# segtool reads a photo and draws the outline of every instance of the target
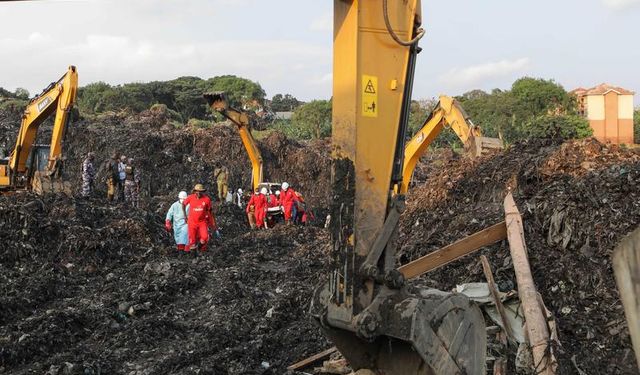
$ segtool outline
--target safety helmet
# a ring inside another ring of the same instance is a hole
[[[236,191],[240,194],[244,193],[242,192],[244,191],[240,188]]]
[[[181,199],[186,199],[188,195],[187,196],[187,192],[184,191],[180,191],[178,195],[178,198]]]
[[[289,184],[287,182],[283,182],[282,185],[282,190],[286,191],[289,187]]]
[[[280,195],[280,190],[278,190],[274,193],[277,195]]]
[[[260,192],[261,194],[266,195],[268,192],[267,188],[263,187]]]
[[[205,187],[201,184],[196,184],[194,188],[193,187],[193,191],[204,192],[206,191]]]

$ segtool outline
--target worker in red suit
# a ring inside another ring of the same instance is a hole
[[[300,192],[295,192],[297,199],[295,203],[296,210],[296,214],[294,218],[294,223],[302,225],[306,225],[310,218],[308,215],[306,207],[306,203],[304,200],[304,198]]]
[[[267,210],[268,206],[267,197],[268,192],[267,188],[263,187],[260,191],[259,195],[255,196],[255,210],[256,224],[257,228],[265,228],[265,221],[267,214]]]
[[[282,186],[282,190],[280,196],[280,202],[283,207],[285,223],[287,224],[291,224],[293,216],[295,215],[295,204],[298,199],[295,191],[291,188],[287,182],[283,182]]]
[[[212,211],[212,206],[211,199],[205,194],[206,190],[202,184],[196,184],[191,195],[190,195],[182,202],[183,208],[190,207],[187,217],[188,233],[188,246],[186,251],[196,251],[199,245],[201,253],[206,251],[209,238],[208,228],[218,233],[214,215]]]

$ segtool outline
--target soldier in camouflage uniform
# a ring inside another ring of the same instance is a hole
[[[95,175],[95,171],[93,163],[94,159],[94,154],[90,151],[87,156],[83,162],[82,169],[82,196],[86,197],[90,196],[93,190]]]
[[[125,168],[126,177],[125,178],[125,184],[124,189],[125,201],[129,203],[136,208],[138,207],[138,197],[140,185],[140,175],[138,169],[134,164],[134,160],[130,158]]]

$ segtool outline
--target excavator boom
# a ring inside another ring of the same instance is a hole
[[[68,186],[61,181],[62,157],[63,142],[70,117],[71,110],[76,100],[78,84],[78,75],[75,66],[70,66],[65,74],[56,82],[51,83],[41,94],[30,101],[24,112],[15,146],[8,160],[4,160],[0,165],[0,190],[31,189],[39,193],[50,190],[69,192]],[[40,126],[53,112],[55,115],[50,146],[38,146],[34,144]]]
[[[464,296],[417,288],[406,284],[403,276],[396,268],[396,249],[397,225],[404,206],[403,186],[404,145],[419,39],[425,34],[421,27],[421,0],[334,0],[334,52],[332,142],[332,182],[333,198],[330,228],[334,259],[334,270],[326,283],[317,289],[311,307],[311,313],[320,323],[324,331],[355,370],[365,369],[389,375],[412,374],[485,374],[486,337],[483,314]]]
[[[403,181],[405,182],[402,186],[400,192],[405,195],[410,181],[417,163],[430,145],[446,126],[450,126],[455,133],[462,142],[466,151],[474,156],[479,156],[489,150],[503,149],[502,140],[495,138],[482,137],[480,128],[473,123],[457,100],[447,96],[441,96],[438,103],[425,122],[422,128],[407,143],[405,147],[405,157],[403,165]]]
[[[263,181],[263,160],[259,149],[251,133],[250,121],[247,114],[230,106],[227,100],[224,92],[211,92],[203,95],[209,106],[215,111],[221,114],[235,124],[238,128],[241,139],[252,165],[252,187],[254,191]]]

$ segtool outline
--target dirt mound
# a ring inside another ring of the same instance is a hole
[[[0,373],[22,374],[31,373],[73,374],[124,373],[150,374],[154,373],[281,374],[288,364],[326,348],[328,344],[306,314],[312,291],[325,265],[327,237],[324,231],[313,228],[281,227],[268,231],[227,235],[207,254],[198,258],[174,255],[168,234],[163,231],[161,216],[148,212],[103,204],[99,201],[50,196],[43,199],[25,195],[0,197],[0,237],[4,246],[0,254]],[[227,217],[243,216],[226,211]]]
[[[503,154],[484,160],[452,159],[443,161],[443,167],[432,171],[425,185],[416,188],[409,193],[407,211],[403,216],[401,226],[401,264],[414,259],[505,219],[502,204],[507,188],[511,188],[524,218],[525,234],[534,278],[547,306],[555,314],[560,332],[561,349],[559,374],[579,374],[571,359],[587,373],[633,374],[637,371],[623,312],[612,271],[610,257],[615,244],[640,224],[639,196],[640,174],[640,156],[636,151],[600,144],[593,140],[561,144],[544,141],[535,141],[516,145]],[[469,257],[434,272],[424,277],[431,286],[445,290],[463,282],[484,281],[481,265],[476,257]],[[484,251],[492,262],[497,281],[505,291],[516,286],[507,244],[503,243]]]
[[[251,166],[235,125],[228,123],[220,123],[208,129],[188,128],[175,128],[168,113],[160,110],[149,110],[136,114],[121,112],[111,112],[85,118],[69,125],[64,147],[65,169],[68,181],[76,182],[76,193],[81,189],[81,165],[87,153],[92,150],[96,155],[96,167],[101,166],[115,152],[134,158],[142,174],[141,201],[146,208],[150,198],[160,196],[174,196],[181,190],[188,190],[197,182],[203,183],[211,189],[215,187],[213,173],[216,165],[225,164],[231,172],[229,187],[233,191],[239,188],[249,191],[251,178]],[[258,143],[264,162],[264,176],[267,181],[276,182],[288,181],[295,189],[303,193],[309,206],[318,211],[317,217],[323,216],[329,201],[328,189],[330,177],[329,141],[298,142],[287,139],[282,133],[275,132]],[[0,114],[0,148],[7,154],[13,149],[20,124],[20,111],[5,109]],[[51,136],[51,120],[41,126],[37,143],[48,143]],[[105,196],[105,173],[98,173],[96,186],[98,193]]]

